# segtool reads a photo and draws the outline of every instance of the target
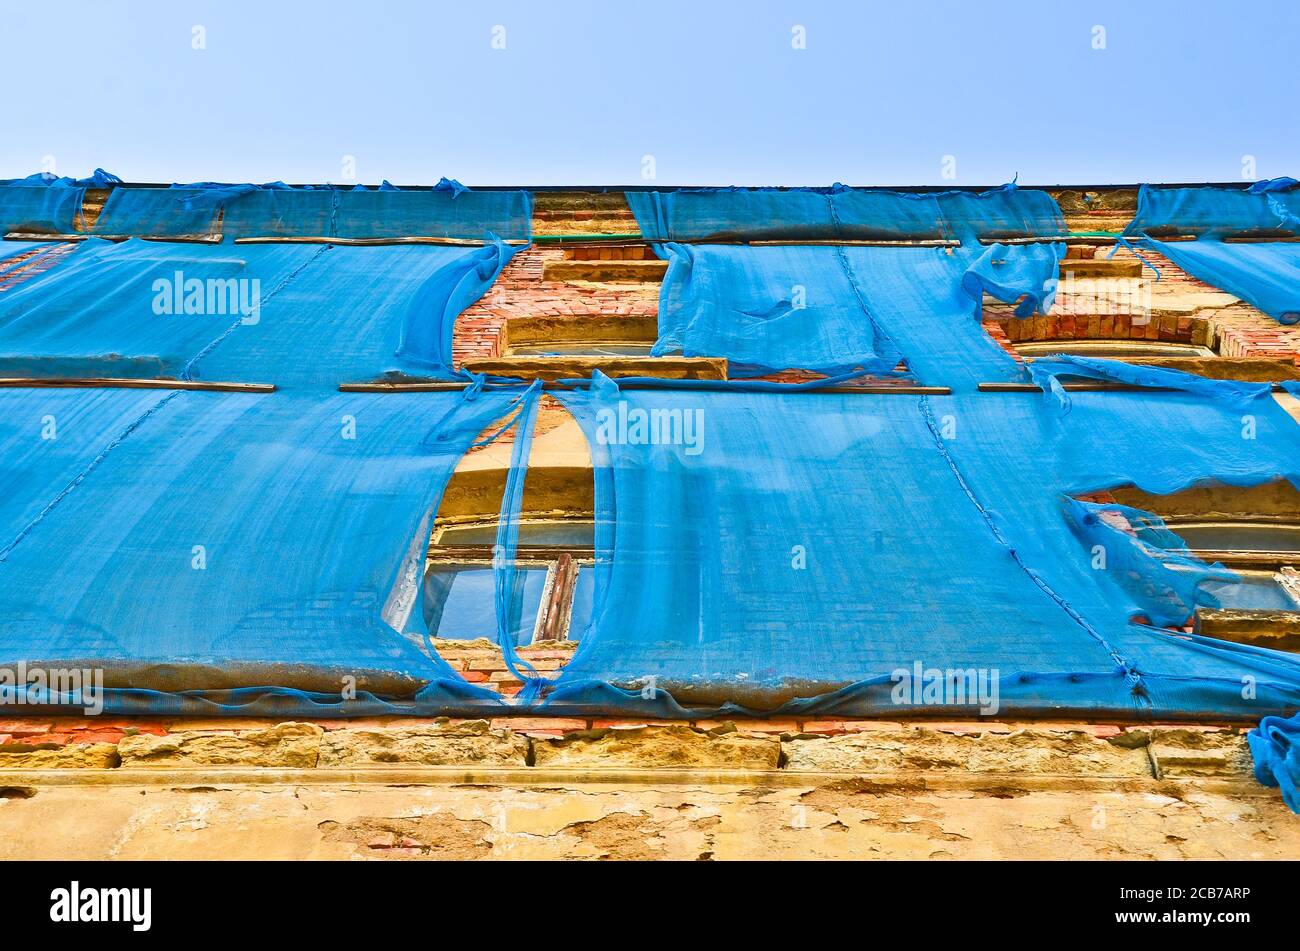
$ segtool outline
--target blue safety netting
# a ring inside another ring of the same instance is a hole
[[[58,180],[52,182],[20,180],[10,183],[0,183],[0,237],[7,233],[38,233],[65,234],[73,232],[79,219],[85,192],[84,188]]]
[[[126,237],[135,236],[205,238],[219,232],[220,211],[229,194],[218,187],[184,186],[176,185],[169,188],[133,187],[114,188],[88,232],[101,236]]]
[[[1280,787],[1285,802],[1295,813],[1300,813],[1300,714],[1288,720],[1276,717],[1269,717],[1262,720],[1258,727],[1246,736],[1254,762],[1254,772],[1257,779],[1266,786]]]
[[[1300,244],[1288,242],[1226,243],[1202,237],[1196,241],[1180,242],[1150,241],[1152,245],[1186,272],[1245,301],[1282,323],[1293,324],[1300,322]]]
[[[1188,556],[1145,522],[1142,537],[1081,526],[1072,497],[1130,484],[1158,494],[1213,481],[1244,485],[1300,476],[1300,428],[1265,392],[1250,400],[1177,391],[1074,393],[1071,414],[1053,413],[1051,396],[1029,394],[864,397],[824,393],[622,389],[603,378],[588,390],[563,396],[588,435],[596,467],[598,564],[596,610],[574,658],[554,684],[532,683],[529,689],[560,709],[618,706],[673,716],[686,708],[730,703],[769,711],[877,715],[898,708],[891,675],[902,669],[974,670],[997,681],[1002,709],[1024,713],[1087,709],[1121,716],[1186,714],[1259,716],[1290,711],[1300,703],[1300,660],[1292,656],[1165,630],[1150,622],[1188,623],[1196,598],[1168,566],[1146,588],[1133,586],[1129,571],[1165,547],[1169,564]],[[1097,545],[1114,553],[1098,568]],[[1222,577],[1209,567],[1198,580]],[[1179,593],[1193,602],[1174,609]]]
[[[454,318],[489,287],[515,249],[500,242],[464,247],[417,245],[362,247],[275,243],[202,245],[131,240],[117,244],[89,238],[56,267],[0,296],[0,375],[31,377],[161,377],[328,387],[387,376],[445,376],[449,371]]]
[[[900,360],[919,382],[952,386],[952,396],[854,395],[760,383],[592,380],[560,396],[586,432],[595,465],[597,550],[593,608],[574,659],[558,675],[535,672],[514,649],[524,587],[514,555],[541,386],[498,388],[476,379],[466,393],[337,394],[337,383],[449,373],[452,321],[488,287],[513,250],[499,240],[473,247],[234,244],[233,236],[376,237],[425,200],[450,234],[477,193],[447,184],[406,205],[407,191],[202,185],[156,191],[117,220],[197,226],[166,207],[179,196],[226,233],[220,245],[90,239],[53,269],[0,295],[0,375],[152,377],[275,383],[285,392],[266,394],[112,390],[0,389],[0,663],[103,668],[116,712],[328,714],[521,712],[698,716],[729,712],[870,716],[972,712],[1162,718],[1286,716],[1300,709],[1300,659],[1198,635],[1195,614],[1233,574],[1201,562],[1152,514],[1082,498],[1129,484],[1158,495],[1197,485],[1300,482],[1300,429],[1264,385],[1214,381],[1166,370],[1063,356],[1022,367],[981,330],[982,296],[1018,303],[1021,316],[1049,307],[1062,249],[1060,211],[1046,194],[1015,189],[905,196],[850,190],[717,190],[628,197],[671,263],[661,308],[661,349],[727,356],[742,370],[892,371]],[[506,663],[527,681],[519,705],[466,683],[427,644],[438,591],[423,574],[432,518],[450,473],[480,433],[516,429],[497,538],[493,601]],[[1295,783],[1288,727],[1267,720],[1253,743],[1263,778]],[[954,247],[738,246],[697,242],[791,237],[830,241],[939,235]],[[1036,380],[1045,392],[975,393],[977,381]],[[930,672],[957,672],[968,693],[930,695]],[[1067,391],[1075,378],[1132,385],[1138,392]]]
[[[51,245],[47,242],[31,241],[0,241],[0,280],[28,264],[33,258],[23,256]]]
[[[375,189],[360,187],[290,187],[278,182],[263,185],[206,183],[159,188],[115,188],[92,230],[95,234],[186,237],[216,233],[235,238],[331,238],[351,240],[394,240],[420,238],[479,241],[490,235],[505,241],[527,241],[531,232],[531,193],[519,190],[475,190],[445,179],[432,189],[398,189],[388,184]]]
[[[1296,230],[1300,225],[1300,194],[1294,179],[1276,179],[1237,189],[1220,186],[1168,187],[1145,184],[1140,187],[1135,217],[1125,230],[1125,234],[1173,234],[1215,237],[1254,231]]]
[[[1023,316],[1049,309],[1064,245],[1055,243],[1014,246],[969,244],[959,248],[823,246],[754,247],[668,243],[660,251],[670,263],[661,292],[658,336],[653,353],[727,357],[731,375],[739,377],[795,368],[834,374],[858,370],[880,374],[889,372],[903,359],[912,375],[925,384],[956,385],[1012,380],[1021,374],[1014,359],[985,332],[980,323],[984,293],[1006,302],[1022,301],[1017,312]]]
[[[984,192],[907,193],[884,190],[850,188],[839,184],[826,188],[710,188],[667,191],[629,191],[625,195],[643,237],[652,242],[698,242],[788,240],[905,240],[959,238],[970,235],[990,239],[1029,235],[1064,235],[1066,228],[1058,206],[1046,192],[1026,191],[1010,185]]]
[[[628,193],[643,232],[698,235],[716,228],[719,216],[740,240],[767,233],[773,221],[758,216],[766,212],[778,223],[815,200],[829,207],[848,198],[870,199],[880,220],[863,214],[864,228],[888,221],[880,207],[891,202],[914,214],[926,208],[928,225],[961,244],[957,247],[775,246],[663,243],[655,249],[670,262],[661,292],[655,355],[726,356],[732,376],[744,377],[793,368],[835,375],[855,371],[886,375],[902,360],[921,382],[954,386],[1012,380],[1022,375],[1014,359],[985,333],[980,324],[984,294],[1018,305],[1021,318],[1050,308],[1064,251],[1063,243],[983,244],[986,235],[1055,237],[1066,230],[1059,208],[1049,194],[1008,187],[983,193],[900,194],[887,192],[714,190],[708,192]],[[811,237],[834,238],[842,234],[813,223]],[[663,227],[666,207],[671,227]]]
[[[1226,238],[1254,233],[1300,235],[1300,192],[1294,179],[1276,179],[1238,190],[1220,187],[1168,188],[1142,185],[1136,214],[1125,234],[1139,236],[1193,276],[1238,297],[1285,324],[1300,322],[1300,243],[1279,241],[1225,242]],[[1160,236],[1195,235],[1194,241],[1162,241]]]
[[[0,544],[0,665],[101,668],[110,693],[107,708],[121,712],[337,712],[350,686],[357,693],[347,712],[387,710],[401,697],[423,710],[499,704],[496,694],[469,685],[428,647],[419,586],[431,527],[444,484],[477,434],[512,411],[513,393],[261,395],[223,393],[21,390],[0,392],[0,523],[5,536]]]

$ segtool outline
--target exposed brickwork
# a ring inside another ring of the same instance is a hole
[[[0,269],[13,268],[5,271],[0,278],[0,293],[8,290],[50,269],[66,255],[76,249],[76,243],[61,243],[49,247],[35,250],[3,260],[0,264]]]
[[[546,317],[570,319],[601,315],[639,315],[652,318],[657,314],[659,286],[658,282],[603,284],[544,281],[541,273],[546,262],[563,260],[566,252],[558,246],[534,246],[516,253],[487,294],[461,315],[456,324],[453,346],[453,361],[458,367],[468,360],[502,357],[502,333],[508,320],[514,317]]]
[[[1150,293],[1150,319],[1132,309],[1116,308],[1116,314],[1090,313],[1085,301],[1062,297],[1049,315],[1022,319],[1013,316],[1014,305],[986,302],[983,326],[997,342],[1015,356],[1014,343],[1061,340],[1142,340],[1205,345],[1226,357],[1289,357],[1300,364],[1300,329],[1281,324],[1246,303],[1230,302],[1215,288],[1187,274],[1158,252],[1143,249],[1140,255],[1161,273],[1158,283],[1152,270],[1145,270],[1143,280]],[[1110,247],[1070,246],[1063,271],[1071,258],[1104,257],[1110,253]],[[1224,298],[1223,302],[1187,307],[1188,295],[1203,294]],[[1133,252],[1121,246],[1115,254],[1115,259],[1134,258]]]

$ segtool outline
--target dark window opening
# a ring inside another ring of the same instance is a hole
[[[520,523],[508,630],[515,647],[580,638],[590,622],[594,605],[594,522],[588,518],[526,520]],[[424,585],[424,616],[432,637],[464,641],[481,638],[497,642],[495,580],[493,568],[497,526],[496,521],[443,526],[435,533],[426,566]]]

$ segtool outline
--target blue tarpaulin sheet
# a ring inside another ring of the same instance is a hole
[[[1256,777],[1262,784],[1272,787],[1280,787],[1284,800],[1293,812],[1300,813],[1300,714],[1288,720],[1275,717],[1265,718],[1256,729],[1246,736],[1254,760]]]

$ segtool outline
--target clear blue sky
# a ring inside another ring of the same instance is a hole
[[[83,176],[98,165],[134,181],[348,181],[344,156],[354,156],[356,181],[428,184],[445,174],[471,184],[620,184],[642,182],[643,156],[653,156],[657,184],[941,184],[944,156],[955,158],[955,184],[1000,183],[1018,174],[1023,184],[1241,180],[1244,156],[1254,156],[1256,178],[1300,174],[1300,4],[1295,0],[1067,2],[891,0],[887,2],[659,0],[484,2],[170,0],[5,3],[0,13],[0,59],[6,75],[0,151],[0,178],[29,174],[51,155],[60,174]],[[800,26],[807,48],[794,49]]]

